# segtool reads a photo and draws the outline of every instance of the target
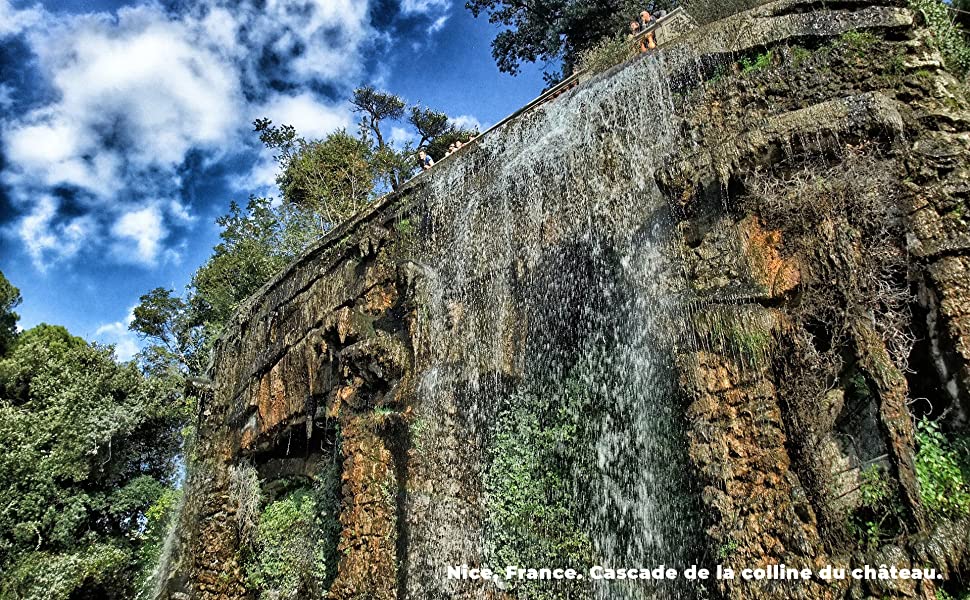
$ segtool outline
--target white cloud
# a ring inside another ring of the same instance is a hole
[[[299,135],[307,139],[321,139],[338,128],[349,128],[353,122],[351,108],[347,102],[335,105],[320,103],[309,91],[293,96],[277,95],[251,113],[254,117],[265,116],[278,125],[286,124],[293,125]]]
[[[14,101],[13,96],[14,91],[12,87],[4,83],[0,83],[0,110],[6,111],[8,109],[12,106]]]
[[[200,150],[207,165],[256,143],[249,124],[256,117],[268,116],[277,123],[291,123],[307,138],[323,137],[335,129],[353,125],[347,102],[328,102],[308,90],[313,82],[339,87],[362,76],[361,50],[373,39],[368,0],[266,0],[260,3],[234,0],[206,0],[192,4],[187,13],[173,14],[156,2],[120,9],[115,13],[65,14],[48,12],[40,6],[16,11],[7,0],[0,0],[0,37],[21,34],[36,56],[36,77],[50,87],[52,100],[21,115],[1,117],[0,140],[8,163],[1,176],[15,206],[25,214],[16,228],[35,264],[75,256],[85,235],[92,244],[107,246],[116,260],[151,266],[178,256],[178,240],[171,226],[193,223],[192,209],[179,197],[187,156]],[[274,79],[288,83],[293,92],[262,96],[268,88],[263,57],[275,52]],[[53,189],[66,187],[76,192],[71,211],[83,213],[65,220]],[[0,108],[12,103],[10,88],[0,84]],[[258,184],[273,179],[267,165],[260,163]]]
[[[18,34],[25,29],[34,25],[40,21],[43,17],[43,10],[38,6],[33,7],[21,10],[15,9],[8,0],[0,0],[0,39],[9,36]]]
[[[97,328],[94,335],[97,340],[106,344],[113,344],[115,348],[115,354],[120,361],[130,361],[140,349],[140,345],[136,336],[129,328],[134,319],[134,307],[132,307],[124,320],[103,324]]]
[[[450,0],[402,0],[401,5],[402,12],[409,14],[426,14],[435,11],[446,11],[450,6]]]
[[[30,212],[20,219],[16,228],[17,232],[33,262],[39,270],[43,270],[48,261],[72,257],[78,253],[83,243],[91,234],[94,229],[94,221],[89,217],[83,216],[57,222],[59,202],[49,196],[42,196]]]
[[[122,262],[132,262],[151,266],[156,263],[161,249],[161,242],[167,236],[167,231],[163,223],[162,215],[157,207],[151,206],[142,209],[125,213],[113,224],[112,233],[121,240],[116,244],[116,253]]]
[[[397,147],[401,147],[408,142],[415,142],[415,135],[410,131],[402,127],[395,126],[391,128],[390,135],[390,142]]]
[[[278,169],[278,164],[272,159],[271,152],[265,150],[248,173],[242,177],[234,177],[229,183],[235,191],[252,193],[259,196],[268,197],[278,195],[276,176]]]
[[[449,17],[450,16],[446,14],[441,16],[434,20],[432,24],[428,26],[427,31],[429,35],[435,33],[439,31],[443,28]]]
[[[192,214],[187,206],[178,200],[172,198],[167,205],[167,212],[172,218],[185,224],[196,221],[196,217]]]
[[[476,129],[480,132],[484,132],[487,127],[480,122],[476,117],[469,115],[461,115],[450,118],[450,122],[458,127],[465,129]]]
[[[216,148],[232,135],[242,99],[239,83],[233,75],[233,67],[216,53],[197,42],[186,27],[173,22],[155,6],[120,10],[116,24],[104,16],[84,17],[29,34],[41,70],[57,92],[58,101],[25,114],[4,136],[8,152],[16,165],[42,175],[47,185],[72,184],[109,198],[118,193],[126,183],[120,179],[122,169],[176,168],[190,149],[201,147]],[[124,148],[124,166],[113,148]]]

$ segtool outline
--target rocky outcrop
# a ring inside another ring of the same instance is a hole
[[[245,580],[243,520],[231,475],[236,464],[254,464],[265,490],[313,478],[316,466],[327,460],[341,463],[338,562],[328,598],[511,598],[526,593],[512,584],[447,579],[447,565],[492,566],[499,556],[523,558],[530,546],[569,561],[649,560],[659,556],[739,567],[778,562],[800,567],[867,562],[907,565],[934,560],[951,578],[967,571],[966,534],[927,519],[913,467],[912,388],[943,390],[931,411],[966,420],[970,387],[970,280],[967,103],[964,87],[948,73],[912,11],[892,3],[852,0],[825,7],[807,0],[781,0],[710,25],[586,83],[489,134],[335,230],[240,308],[213,352],[214,391],[203,403],[174,564],[163,598],[254,598]],[[800,584],[728,582],[677,590],[676,595],[734,598],[933,597],[934,583],[877,587],[847,582]],[[848,518],[859,509],[860,472],[876,464],[890,483],[897,532],[875,544],[860,543]],[[539,440],[561,464],[532,465],[527,452],[506,463],[496,453],[522,439]],[[495,465],[511,465],[516,483],[537,497],[533,506],[501,506],[523,496],[494,482]],[[680,454],[687,481],[637,462]],[[574,539],[537,539],[559,520],[586,533]],[[622,520],[656,528],[649,536],[623,531]],[[588,597],[591,588],[556,588],[569,597]],[[536,474],[545,469],[561,477],[553,488]],[[569,445],[593,445],[589,463]],[[569,406],[584,406],[582,420],[560,413]],[[632,469],[657,489],[624,479]]]

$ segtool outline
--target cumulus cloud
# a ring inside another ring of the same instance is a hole
[[[480,122],[476,117],[469,115],[460,115],[455,117],[450,117],[450,122],[458,127],[465,129],[476,129],[480,132],[483,132],[488,128]]]
[[[100,325],[95,332],[95,338],[102,343],[114,345],[116,357],[121,361],[131,360],[140,350],[140,345],[136,336],[129,328],[134,319],[133,306],[123,321],[117,321]]]
[[[111,230],[117,240],[116,251],[120,260],[151,266],[156,263],[161,249],[161,242],[167,236],[167,231],[163,223],[162,215],[158,208],[150,206],[122,214],[115,222]]]
[[[306,139],[320,139],[337,129],[350,127],[353,123],[350,103],[328,104],[322,103],[310,92],[304,92],[297,95],[276,95],[252,113],[253,118],[264,116],[271,119],[274,123],[293,125],[300,136]]]
[[[9,36],[18,34],[25,29],[34,25],[41,21],[43,17],[43,10],[38,6],[19,10],[14,8],[8,0],[0,0],[0,39]]]
[[[177,226],[192,223],[192,208],[179,201],[158,198],[179,198],[184,166],[191,155],[201,153],[212,164],[230,152],[256,144],[249,125],[256,116],[268,116],[278,123],[293,123],[305,137],[321,137],[352,122],[347,104],[310,91],[343,84],[361,73],[361,51],[372,34],[366,0],[204,0],[177,14],[157,3],[119,9],[116,13],[54,14],[38,6],[18,11],[6,0],[0,0],[0,38],[19,34],[35,55],[36,77],[50,88],[49,100],[16,116],[0,117],[5,168],[0,177],[21,217],[16,230],[37,265],[74,256],[85,236],[91,244],[107,244],[115,260],[153,266],[164,256],[175,257],[165,246],[178,246]],[[10,106],[13,90],[0,88],[0,105]],[[71,197],[70,210],[55,198],[66,193]]]
[[[409,14],[425,14],[438,11],[445,12],[450,6],[450,0],[402,0],[401,5],[402,12]]]
[[[390,137],[390,142],[397,147],[403,147],[403,145],[409,142],[415,142],[416,135],[411,131],[402,127],[395,126],[391,128]]]
[[[13,96],[14,91],[12,87],[6,84],[0,83],[0,110],[8,110],[12,106],[14,101]]]
[[[73,257],[81,248],[83,242],[90,237],[95,227],[93,219],[87,216],[64,219],[58,217],[59,201],[49,196],[41,196],[30,211],[17,222],[16,230],[35,266],[43,270],[48,260]]]

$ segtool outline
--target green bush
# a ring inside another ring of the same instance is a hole
[[[128,551],[111,544],[96,544],[78,552],[54,554],[45,552],[35,552],[25,555],[5,576],[0,598],[27,598],[31,600],[70,600],[82,589],[89,594],[96,593],[107,599],[124,597],[116,591],[125,589],[124,579],[132,558]]]
[[[843,43],[856,50],[861,51],[865,50],[873,46],[878,42],[879,38],[871,32],[862,32],[853,30],[845,33],[840,38]]]
[[[581,569],[591,563],[593,548],[581,517],[588,509],[583,507],[575,477],[590,460],[582,453],[592,445],[584,431],[584,426],[595,411],[594,391],[584,386],[582,374],[577,367],[562,386],[537,384],[532,388],[513,394],[502,408],[498,418],[485,483],[491,555],[487,559],[496,565],[556,565]],[[542,600],[564,597],[567,590],[543,581],[517,584],[515,597]]]
[[[266,505],[259,516],[251,547],[244,561],[247,587],[259,594],[259,598],[287,599],[298,598],[323,598],[336,573],[336,545],[339,533],[338,517],[338,474],[335,464],[329,466],[312,488],[301,487]]]
[[[967,476],[962,467],[961,455],[951,444],[940,430],[937,423],[925,418],[917,423],[916,441],[918,446],[915,462],[916,471],[920,486],[921,498],[926,509],[932,517],[943,519],[956,519],[970,516],[970,487]]]
[[[770,50],[752,57],[744,57],[739,61],[743,73],[749,73],[769,67],[771,63],[772,53]]]
[[[960,76],[965,78],[970,72],[970,49],[965,32],[952,21],[948,6],[939,0],[909,0],[909,8],[922,14],[928,27],[932,32],[936,47],[940,50],[950,69]]]
[[[898,497],[897,489],[893,480],[885,474],[879,465],[872,465],[860,472],[859,504],[850,517],[849,528],[864,547],[871,549],[890,540],[901,532],[903,509]]]

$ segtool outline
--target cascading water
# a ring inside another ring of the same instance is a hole
[[[613,567],[683,566],[690,554],[689,532],[698,529],[681,476],[684,452],[670,351],[680,330],[677,260],[665,255],[667,204],[655,183],[654,170],[677,142],[678,121],[662,52],[590,83],[484,137],[476,148],[436,167],[427,187],[423,236],[427,241],[421,261],[428,310],[419,391],[426,416],[442,434],[454,428],[468,433],[467,455],[438,468],[460,465],[465,472],[444,484],[425,530],[411,529],[412,541],[438,558],[437,572],[446,564],[484,564],[497,568],[562,566],[547,561],[569,559],[583,571],[592,564]],[[636,582],[631,585],[587,581],[563,590],[564,597],[629,598],[684,598],[673,584]],[[474,589],[433,577],[407,584],[413,597],[470,597]],[[456,498],[460,480],[481,479],[478,499]],[[516,546],[515,527],[533,527],[546,533]],[[531,597],[529,588],[516,588],[520,597]],[[444,443],[433,433],[428,444]]]

